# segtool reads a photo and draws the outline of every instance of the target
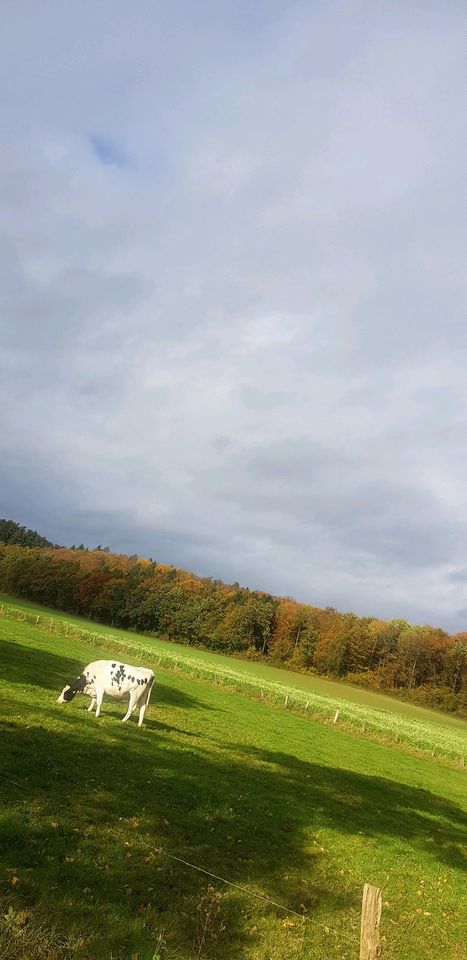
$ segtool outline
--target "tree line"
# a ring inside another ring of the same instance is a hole
[[[302,671],[308,671],[391,693],[401,698],[455,712],[467,712],[467,631],[451,635],[442,629],[426,625],[412,625],[402,619],[383,620],[305,604],[209,578],[201,578],[183,570],[149,560],[113,554],[106,549],[40,547],[0,542],[0,591],[111,625],[147,634],[156,633],[170,640]]]
[[[25,527],[11,520],[4,519],[0,519],[0,542],[32,547],[53,547],[52,543],[36,531]]]

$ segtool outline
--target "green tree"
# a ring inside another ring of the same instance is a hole
[[[30,547],[52,547],[53,544],[35,531],[20,525],[14,521],[5,519],[0,519],[0,541],[8,544],[25,546]]]

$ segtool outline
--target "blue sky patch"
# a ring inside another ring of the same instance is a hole
[[[108,166],[115,166],[121,168],[125,168],[129,166],[129,157],[116,141],[111,138],[103,136],[92,136],[90,139],[90,144],[95,155],[102,164]]]

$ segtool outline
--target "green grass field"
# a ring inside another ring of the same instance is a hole
[[[383,888],[382,930],[385,959],[464,958],[465,914],[465,771],[459,767],[423,757],[282,708],[271,693],[271,703],[255,700],[253,686],[228,677],[229,667],[265,686],[277,680],[247,664],[180,648],[80,621],[76,625],[96,635],[67,636],[59,613],[46,613],[54,623],[20,621],[11,616],[0,616],[0,878],[0,960],[140,960],[212,958],[336,960],[358,957],[361,892],[364,881]],[[135,720],[122,726],[123,704],[106,701],[100,720],[88,714],[84,697],[60,708],[54,701],[65,683],[92,659],[122,654],[126,646],[129,663],[162,661],[144,729],[138,731]],[[463,737],[465,725],[426,711],[412,721],[442,727],[445,739]],[[285,911],[167,857],[169,853],[286,906]],[[394,723],[411,719],[404,709],[390,700]],[[381,709],[372,702],[351,700],[347,686],[342,699],[360,708]],[[198,678],[192,662],[180,665],[182,654],[200,663]],[[26,616],[35,612],[33,605],[22,605]]]
[[[17,601],[0,594],[0,615],[42,625],[52,632],[65,634],[72,640],[82,640],[97,649],[104,643],[112,643],[113,648],[125,656],[129,653],[149,657],[150,661],[200,680],[223,685],[257,698],[283,705],[287,696],[287,708],[330,723],[339,709],[339,728],[362,731],[367,736],[387,742],[397,743],[399,748],[432,755],[438,759],[464,765],[467,751],[467,724],[462,719],[405,703],[381,694],[317,677],[279,669],[255,662],[243,661],[150,637],[91,623],[79,617],[69,617],[57,611],[39,607],[27,601]]]
[[[441,717],[439,712],[401,701],[387,695],[320,677],[316,675],[299,673],[254,662],[237,660],[234,668],[259,679],[267,679],[293,686],[302,690],[323,694],[327,697],[347,700],[352,703],[372,707],[424,722],[436,722],[442,719],[443,725],[465,731],[467,727],[466,722],[460,718],[444,713]],[[51,608],[46,608],[29,601],[10,597],[0,592],[0,606],[4,605],[7,609],[16,608],[28,614],[39,615],[60,623],[65,620],[77,626],[98,631],[104,637],[120,636],[125,642],[134,637],[147,643],[148,637],[130,634],[126,631],[100,624],[92,624],[84,618],[70,615]],[[201,663],[210,663],[214,661],[232,669],[232,658],[221,654],[214,655],[192,647],[189,654]],[[167,649],[167,644],[156,639],[151,639],[152,646],[161,654]],[[170,644],[170,648],[187,653],[186,647],[176,644]]]

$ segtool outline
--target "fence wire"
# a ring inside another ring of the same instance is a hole
[[[319,927],[327,934],[332,933],[337,937],[342,940],[346,939],[337,930],[310,917],[296,911],[282,904],[265,895],[259,894],[237,883],[215,874],[201,867],[174,855],[169,853],[161,847],[157,847],[154,851],[165,856],[170,859],[178,862],[227,885],[237,889],[249,896],[270,904],[289,914],[299,917],[304,923],[311,923]]]

